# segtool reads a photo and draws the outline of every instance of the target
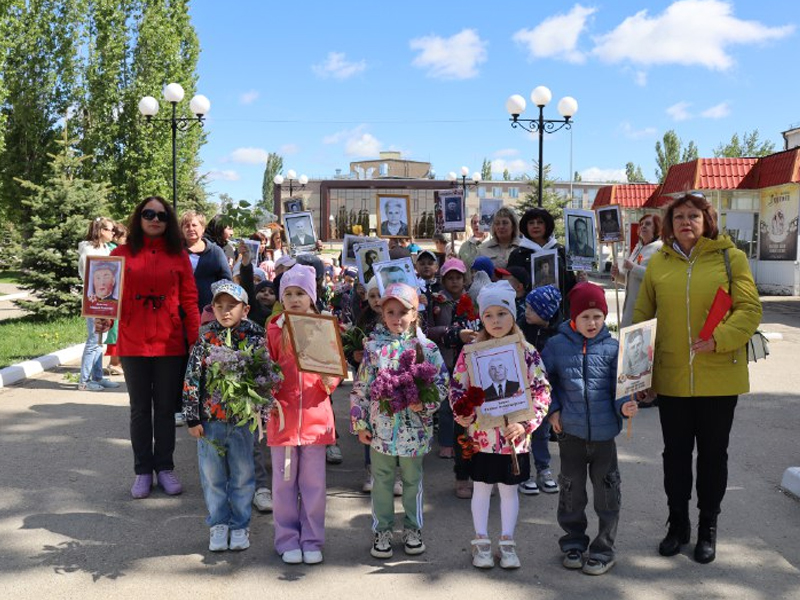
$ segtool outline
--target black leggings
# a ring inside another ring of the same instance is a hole
[[[174,468],[173,457],[175,442],[175,412],[180,410],[182,388],[187,360],[187,356],[164,356],[160,357],[121,357],[130,403],[130,434],[134,457],[135,474],[150,474]]]
[[[663,461],[665,490],[670,508],[677,510],[685,510],[691,497],[692,487],[692,460],[695,441],[697,446],[696,484],[698,507],[702,512],[717,515],[720,511],[720,506],[726,490],[728,470],[727,466],[729,438],[738,396],[676,397],[659,395],[659,411],[664,443]]]

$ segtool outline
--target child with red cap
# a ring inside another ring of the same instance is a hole
[[[580,282],[569,292],[570,320],[559,327],[559,333],[548,341],[542,353],[552,390],[549,421],[558,436],[561,461],[560,496],[557,516],[559,524],[565,532],[558,542],[564,555],[563,566],[568,569],[580,569],[588,575],[602,575],[615,564],[615,541],[620,509],[620,476],[614,439],[621,430],[623,416],[632,417],[637,411],[636,401],[615,398],[618,342],[612,338],[605,324],[608,309],[603,288],[588,282]],[[599,521],[599,533],[591,543],[586,533],[587,523],[585,512],[587,501],[586,487],[587,469],[594,488],[594,505]],[[584,564],[583,555],[588,549],[588,558]]]

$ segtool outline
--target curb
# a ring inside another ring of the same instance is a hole
[[[72,362],[81,358],[85,344],[82,343],[48,354],[32,360],[26,361],[0,369],[0,388],[13,384],[32,376],[57,367],[69,362]]]

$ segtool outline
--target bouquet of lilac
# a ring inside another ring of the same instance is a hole
[[[380,370],[371,387],[371,396],[378,398],[380,409],[387,414],[392,415],[402,411],[413,405],[438,403],[438,391],[434,383],[438,370],[436,366],[423,360],[421,353],[417,353],[413,348],[403,352],[399,358],[399,365],[397,369],[386,369]]]
[[[261,422],[266,421],[276,402],[274,395],[283,380],[283,375],[277,363],[272,361],[263,342],[252,345],[247,344],[245,340],[241,340],[234,346],[229,329],[225,344],[212,346],[205,362],[208,370],[207,387],[212,404],[209,409],[214,416],[235,422],[240,426],[248,425],[251,431],[255,431]]]

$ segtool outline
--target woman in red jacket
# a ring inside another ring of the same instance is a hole
[[[197,339],[200,318],[197,308],[197,292],[191,265],[183,245],[178,223],[172,207],[162,198],[154,196],[141,201],[130,218],[128,243],[115,249],[111,255],[125,257],[125,270],[117,349],[122,361],[130,402],[130,429],[136,477],[131,492],[133,498],[145,498],[150,495],[155,470],[158,483],[168,495],[180,494],[183,488],[174,473],[173,455],[175,443],[175,411],[179,410],[183,379],[189,348]]]

